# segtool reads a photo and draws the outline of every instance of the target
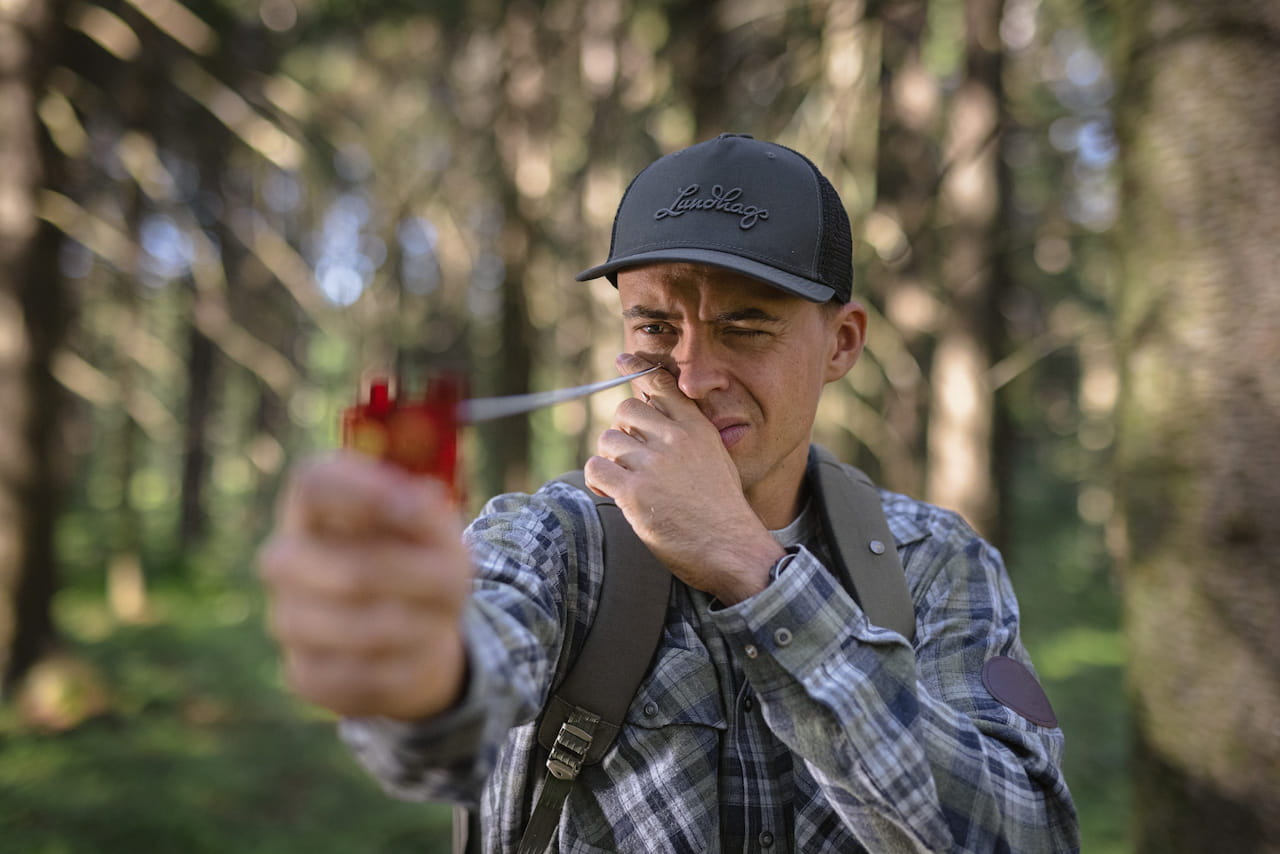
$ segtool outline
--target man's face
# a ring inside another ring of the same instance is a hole
[[[676,376],[680,389],[716,427],[737,468],[749,499],[755,489],[784,487],[802,474],[819,397],[825,384],[843,376],[858,358],[865,333],[865,311],[854,302],[839,309],[823,307],[734,272],[698,264],[661,263],[618,272],[626,350],[663,365]]]

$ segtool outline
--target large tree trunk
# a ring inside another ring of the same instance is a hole
[[[1123,375],[1118,440],[1119,547],[1131,657],[1130,677],[1136,727],[1135,786],[1138,850],[1142,852],[1280,851],[1280,561],[1280,289],[1280,5],[1242,0],[1135,0],[1120,7],[1125,23],[1122,158],[1126,207],[1121,238],[1124,278],[1117,304]]]
[[[49,371],[51,353],[61,337],[66,312],[57,269],[58,235],[38,218],[39,190],[49,182],[53,156],[45,143],[36,113],[61,11],[60,4],[43,0],[18,0],[0,5],[0,686],[9,689],[48,647],[54,635],[50,609],[55,584],[53,530],[56,478],[53,450],[59,393]]]
[[[1003,91],[1001,82],[1002,52],[999,30],[1003,0],[965,0],[966,46],[965,76],[951,106],[940,206],[944,230],[942,280],[948,305],[938,334],[930,377],[932,393],[928,439],[927,495],[931,501],[955,510],[986,535],[993,536],[999,508],[993,461],[995,404],[987,374],[996,354],[997,305],[1005,277],[999,226],[1007,182],[998,157]]]

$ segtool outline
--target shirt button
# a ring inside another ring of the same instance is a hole
[[[743,701],[743,706],[745,711],[749,713],[754,710],[754,702],[752,698],[748,697]]]
[[[785,628],[778,628],[774,634],[774,639],[779,647],[786,647],[792,642],[793,636],[789,629]]]
[[[869,542],[869,549],[873,554],[880,555],[886,551],[886,546],[881,540],[874,539]]]
[[[644,705],[643,712],[645,716],[652,717],[656,715],[658,711],[656,704],[651,702],[649,702]]]
[[[767,848],[771,847],[774,841],[774,837],[772,833],[768,831],[762,831],[758,838],[759,843],[762,848]]]
[[[746,656],[751,659],[755,659],[758,655],[758,649],[753,645],[748,644],[744,649]]]

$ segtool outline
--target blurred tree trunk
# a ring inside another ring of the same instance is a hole
[[[9,689],[39,658],[55,639],[50,607],[56,583],[53,537],[57,483],[54,448],[60,394],[50,372],[51,355],[62,337],[67,312],[57,264],[60,236],[39,218],[40,190],[55,179],[55,156],[40,127],[37,110],[62,13],[60,3],[41,0],[18,0],[0,5],[0,688]]]
[[[529,286],[525,256],[535,238],[536,226],[522,214],[511,183],[504,180],[501,190],[503,209],[507,215],[502,238],[504,272],[501,286],[502,302],[499,321],[501,346],[501,360],[495,377],[497,393],[504,395],[524,394],[531,390],[534,359],[533,334],[525,289]],[[504,419],[482,426],[482,435],[486,436],[487,456],[493,459],[498,478],[487,493],[530,489],[531,416],[523,415]]]
[[[881,305],[906,345],[905,358],[921,359],[937,313],[909,308],[934,304],[930,285],[938,279],[939,256],[936,195],[939,178],[939,153],[936,138],[942,96],[938,82],[923,64],[922,49],[928,16],[928,0],[882,0],[869,5],[868,15],[878,21],[881,37],[880,104],[876,170],[876,208],[865,230],[876,251],[875,263],[868,264],[866,288]],[[898,441],[887,443],[878,460],[879,479],[886,487],[917,495],[923,488],[925,390],[919,370],[896,370],[886,363],[885,372],[891,379],[883,404],[885,421]],[[876,343],[892,330],[871,329],[871,347],[879,359],[888,360],[888,351]]]
[[[209,442],[210,419],[213,415],[219,380],[217,344],[196,320],[208,296],[202,294],[200,281],[194,276],[189,280],[191,303],[188,313],[185,416],[182,423],[183,439],[178,541],[183,550],[197,546],[208,533],[209,519],[205,504],[205,492],[212,464]],[[230,145],[226,135],[211,127],[204,115],[197,115],[182,126],[194,136],[193,145],[202,188],[209,198],[218,199],[228,206],[241,200],[224,198],[236,191],[220,185]],[[215,237],[227,284],[237,282],[242,273],[243,249],[223,217],[215,217],[208,229]],[[160,128],[156,133],[163,134],[166,129]]]
[[[999,297],[1005,279],[1000,225],[1009,183],[998,156],[1003,103],[1001,39],[998,33],[1004,0],[965,0],[965,74],[950,109],[939,204],[943,235],[941,279],[947,302],[937,337],[930,374],[931,398],[928,438],[928,470],[926,494],[932,502],[958,511],[980,531],[992,538],[999,509],[993,461],[995,403],[987,375],[995,356]]]
[[[212,341],[192,322],[188,330],[187,367],[187,392],[186,413],[183,421],[184,441],[180,499],[179,538],[180,546],[185,549],[197,545],[203,538],[208,528],[203,496],[210,465],[210,456],[208,446],[208,429],[213,400],[215,346]]]
[[[117,382],[121,401],[118,430],[113,438],[116,445],[118,499],[110,525],[110,552],[106,580],[107,600],[113,614],[122,621],[136,623],[146,617],[147,583],[142,561],[143,536],[141,514],[134,500],[132,484],[143,463],[144,434],[137,417],[142,370],[131,355],[120,348],[113,353],[116,361],[112,371]],[[121,340],[128,340],[141,333],[142,319],[137,288],[138,255],[141,251],[137,241],[141,219],[141,192],[133,186],[125,191],[125,222],[134,254],[132,269],[121,271],[116,279],[113,297],[120,310],[118,334]]]
[[[526,177],[522,188],[521,172],[545,157],[545,168],[550,170],[550,140],[546,126],[555,120],[555,108],[543,86],[534,93],[523,93],[513,75],[539,67],[548,33],[532,8],[523,6],[510,10],[502,21],[494,20],[505,61],[497,82],[503,95],[494,105],[494,123],[502,132],[485,136],[490,142],[478,147],[493,177],[492,189],[503,218],[493,237],[494,249],[502,263],[499,306],[489,334],[497,336],[498,346],[485,348],[489,354],[477,359],[476,367],[487,393],[509,396],[531,391],[534,361],[533,330],[528,309],[527,257],[536,243],[543,239],[531,211],[548,190]],[[480,425],[478,432],[485,451],[479,465],[482,495],[530,488],[531,418],[523,414]]]
[[[672,56],[676,74],[691,109],[694,127],[693,141],[700,141],[724,132],[749,132],[751,128],[735,128],[726,125],[730,105],[726,97],[726,81],[733,72],[727,46],[727,35],[719,24],[720,0],[695,0],[676,5],[671,12],[671,31],[677,44]]]
[[[1123,574],[1136,738],[1134,764],[1138,852],[1280,851],[1280,622],[1280,440],[1280,122],[1280,6],[1243,0],[1135,0],[1119,5],[1124,68],[1121,105],[1124,211],[1119,241],[1125,277],[1117,298],[1122,380],[1118,435],[1117,484],[1120,512],[1114,538]]]

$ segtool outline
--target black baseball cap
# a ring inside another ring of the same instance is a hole
[[[605,276],[616,285],[617,271],[654,262],[692,262],[709,264],[738,272],[814,302],[849,301],[852,291],[852,240],[848,216],[834,187],[808,158],[789,148],[741,134],[725,134],[662,157],[638,173],[624,194],[615,217],[608,261],[577,274],[578,282]]]

